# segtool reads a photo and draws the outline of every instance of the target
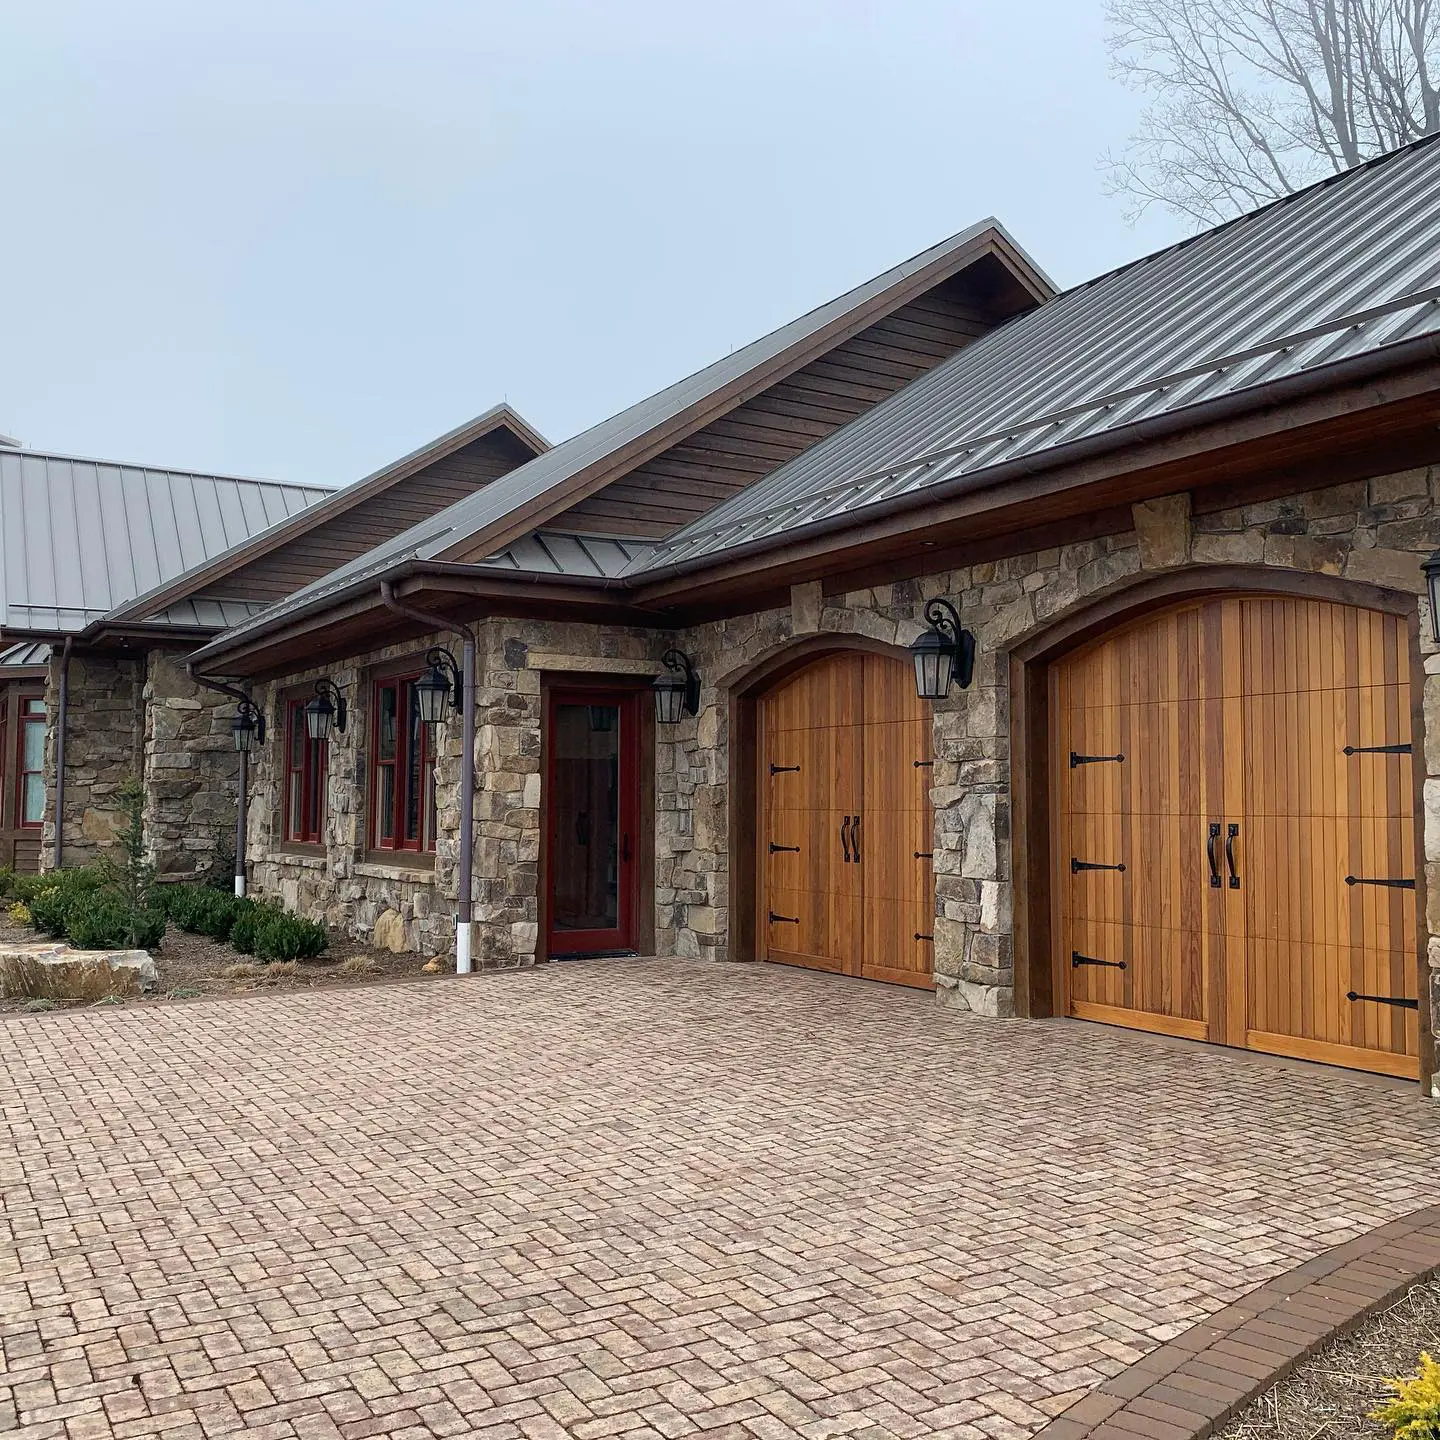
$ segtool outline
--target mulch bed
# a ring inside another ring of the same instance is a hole
[[[285,993],[403,980],[433,980],[441,977],[423,971],[428,957],[368,947],[331,929],[327,954],[294,965],[293,973],[278,972],[218,941],[178,929],[171,924],[156,955],[158,984],[151,993],[118,1001],[127,1006],[165,1004],[205,997]],[[46,938],[0,914],[0,944],[28,942]],[[28,999],[0,999],[0,1014],[27,1013]],[[258,974],[229,978],[222,972],[247,962]],[[362,971],[344,969],[344,961],[366,956],[370,965]],[[454,970],[443,959],[441,974]]]
[[[1358,1329],[1312,1357],[1256,1401],[1219,1433],[1219,1440],[1389,1440],[1390,1430],[1367,1417],[1394,1394],[1385,1383],[1387,1377],[1408,1377],[1414,1373],[1422,1350],[1440,1358],[1440,1281],[1414,1286],[1398,1303],[1365,1322]]]

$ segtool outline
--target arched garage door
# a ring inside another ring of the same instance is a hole
[[[761,700],[759,710],[759,933],[764,959],[925,988],[933,986],[933,912],[930,717],[927,706],[917,699],[911,666],[886,656],[855,652],[829,656],[801,670]]]
[[[1053,669],[1057,961],[1070,1015],[1398,1075],[1418,1074],[1414,784],[1408,632],[1400,618],[1323,601],[1276,597],[1208,599],[1148,617],[1059,662]]]

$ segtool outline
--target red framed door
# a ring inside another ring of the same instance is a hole
[[[639,708],[644,692],[593,689],[550,690],[547,705],[546,803],[547,949],[551,957],[623,953],[635,950],[637,899],[635,889],[639,808]]]

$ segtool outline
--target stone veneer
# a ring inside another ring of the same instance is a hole
[[[142,778],[145,791],[145,823],[151,856],[163,880],[195,879],[209,872],[219,848],[232,853],[239,767],[229,726],[235,703],[227,697],[194,684],[185,669],[186,652],[155,649],[133,657],[72,653],[69,664],[63,864],[70,866],[94,863],[112,847],[126,820],[118,793],[129,778]],[[42,869],[52,863],[55,807],[55,750],[61,658],[58,652],[51,658],[46,690],[49,723],[46,747],[47,818],[43,833]]]
[[[1137,504],[1126,532],[827,597],[818,585],[796,586],[788,606],[665,634],[578,624],[490,619],[479,623],[481,692],[477,735],[476,954],[486,964],[527,964],[536,954],[540,794],[540,681],[542,671],[617,670],[652,673],[662,648],[673,642],[692,655],[703,678],[701,712],[656,737],[656,935],[658,951],[708,959],[728,959],[728,686],[732,677],[806,633],[855,633],[904,647],[918,633],[924,600],[940,594],[953,598],[979,642],[975,685],[934,708],[934,770],[937,979],[942,1000],[990,1015],[1013,1008],[1012,887],[1010,855],[1008,650],[1071,610],[1147,572],[1226,564],[1256,565],[1352,579],[1420,595],[1420,561],[1439,541],[1440,466],[1194,515],[1187,494]],[[304,910],[368,936],[385,908],[399,911],[405,945],[433,954],[450,948],[454,894],[458,726],[449,726],[438,771],[441,847],[432,876],[361,861],[357,815],[363,813],[363,712],[349,735],[332,746],[328,849],[311,857],[283,855],[276,844],[275,744],[259,762],[251,831],[256,883]],[[1428,608],[1422,597],[1426,728],[1425,840],[1431,937],[1440,935],[1440,658],[1429,638]],[[423,647],[418,643],[370,655],[331,674],[353,695],[358,666]],[[1440,940],[1430,939],[1433,1003],[1440,1007]]]

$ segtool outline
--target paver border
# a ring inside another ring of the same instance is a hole
[[[1403,1295],[1410,1286],[1440,1274],[1440,1204],[1422,1208],[1330,1250],[1273,1279],[1172,1339],[1088,1393],[1035,1434],[1038,1440],[1206,1440],[1246,1405],[1292,1371],[1299,1363]]]

